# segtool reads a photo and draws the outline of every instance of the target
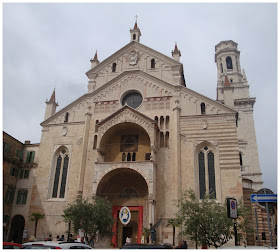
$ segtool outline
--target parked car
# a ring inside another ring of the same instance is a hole
[[[256,250],[261,249],[261,250],[266,249],[274,249],[273,247],[267,246],[257,246],[247,245],[249,246],[244,247],[246,246],[223,246],[217,249],[228,249],[232,250],[241,249],[241,250],[248,249],[252,249]]]
[[[22,244],[15,243],[11,242],[3,242],[3,249],[20,249],[22,246]]]
[[[120,249],[172,249],[172,246],[171,245],[166,243],[164,244],[145,244],[131,243],[127,243],[123,245]]]
[[[56,241],[37,241],[35,242],[31,242],[25,243],[22,245],[22,249],[92,249],[92,247],[87,245],[83,243],[77,242]]]

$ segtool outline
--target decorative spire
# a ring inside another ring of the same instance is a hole
[[[138,17],[136,14],[136,19],[135,24],[133,29],[130,29],[131,37],[131,41],[133,41],[140,42],[140,38],[141,34],[140,30],[137,24],[137,17]]]
[[[247,80],[246,74],[244,68],[243,71],[243,80],[247,81],[245,80]]]
[[[50,102],[55,102],[55,87],[54,90],[49,101]]]
[[[230,87],[230,83],[226,74],[225,73],[225,78],[224,87]]]
[[[173,52],[172,50],[172,55],[173,59],[180,62],[181,53],[180,52],[178,49],[177,44],[177,42],[175,42],[175,47]]]
[[[98,63],[99,65],[99,61],[97,55],[97,49],[94,57],[94,58],[90,60],[91,62],[91,69],[97,65]]]

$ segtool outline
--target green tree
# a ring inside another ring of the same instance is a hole
[[[64,211],[63,218],[67,221],[71,221],[72,227],[75,233],[77,233],[79,229],[84,230],[85,238],[88,243],[94,240],[97,236],[102,237],[112,237],[112,229],[114,222],[112,215],[112,206],[110,202],[106,199],[101,197],[96,196],[93,201],[93,203],[88,202],[88,200],[81,199],[77,199],[74,203],[68,205]]]
[[[34,221],[35,223],[34,234],[35,238],[37,233],[37,228],[39,220],[43,219],[45,216],[45,214],[37,213],[39,212],[35,212],[33,213],[29,216],[29,220],[33,222]]]
[[[172,226],[173,230],[173,246],[175,246],[175,228],[180,226],[180,222],[178,218],[169,218],[167,221],[168,225],[167,223],[167,226]]]
[[[200,200],[197,198],[193,190],[187,190],[183,195],[179,201],[177,205],[179,209],[177,216],[178,221],[182,223],[182,233],[189,236],[191,240],[195,241],[196,245],[204,245],[213,246],[217,248],[228,242],[232,238],[233,234],[233,220],[227,217],[227,211],[226,204],[220,204],[215,201],[211,195],[206,195],[204,199]],[[249,228],[245,226],[247,222],[246,209],[240,200],[238,207],[239,207],[238,214],[239,214],[237,222],[240,223],[237,225],[241,232],[249,232]]]

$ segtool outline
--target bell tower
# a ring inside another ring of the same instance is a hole
[[[136,21],[133,29],[130,29],[131,37],[131,42],[133,41],[140,42],[140,38],[141,34],[140,29],[139,30],[137,23],[137,19]]]
[[[249,188],[256,191],[262,188],[263,181],[262,180],[262,174],[260,170],[256,136],[254,123],[253,110],[256,98],[250,97],[249,89],[249,85],[246,77],[245,70],[241,71],[240,60],[240,52],[237,48],[238,44],[231,40],[222,41],[215,46],[215,62],[217,66],[217,101],[224,104],[238,112],[237,123],[237,128],[240,164],[241,173],[243,184],[243,188]]]

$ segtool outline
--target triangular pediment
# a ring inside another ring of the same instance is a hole
[[[161,67],[165,68],[177,66],[182,66],[182,64],[174,59],[163,54],[138,42],[133,41],[128,44],[101,62],[96,66],[87,72],[86,75],[91,79],[96,74],[102,75],[104,72],[108,72],[107,68],[105,67],[111,67],[112,63],[116,62],[121,61],[122,67],[119,72],[121,72],[125,71],[130,68],[130,67],[133,68],[133,63],[132,66],[128,63],[128,67],[124,66],[126,64],[122,63],[130,60],[130,54],[133,50],[136,54],[137,52],[138,60],[139,61],[143,61],[148,59],[146,58],[154,58],[156,61],[156,65],[161,65]]]

